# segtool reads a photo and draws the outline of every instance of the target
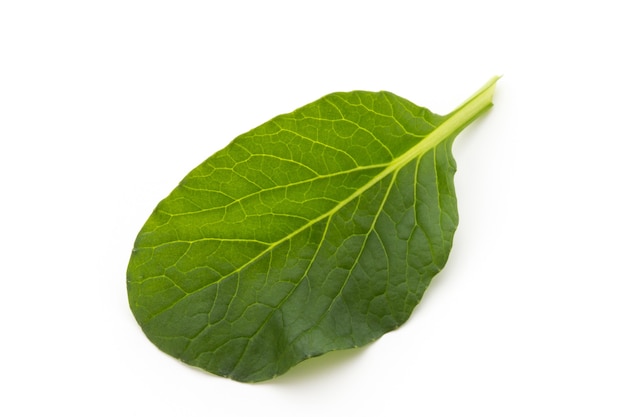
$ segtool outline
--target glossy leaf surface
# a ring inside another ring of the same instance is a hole
[[[365,345],[406,321],[436,273],[446,265],[458,219],[453,181],[455,165],[451,149],[455,135],[490,106],[496,78],[448,116],[440,116],[388,92],[332,93],[293,112],[275,118],[242,135],[190,172],[170,195],[160,202],[138,235],[128,268],[127,282],[130,307],[148,338],[164,352],[209,372],[242,381],[262,381],[281,374],[304,359],[330,351]]]

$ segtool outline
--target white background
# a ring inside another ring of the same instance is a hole
[[[626,416],[626,297],[624,195],[626,65],[624,12],[617,1],[338,1],[9,1],[0,2],[0,216],[2,229],[0,307],[0,414],[4,416],[197,416],[240,415],[273,416],[393,415],[452,416]],[[358,89],[391,91],[441,114],[452,110],[494,75],[501,75],[492,110],[458,137],[455,146],[460,223],[450,260],[406,325],[365,348],[309,360],[273,382],[250,385],[216,377],[188,367],[161,353],[145,338],[126,304],[125,270],[135,236],[159,200],[165,197],[187,172],[239,134],[330,92]]]

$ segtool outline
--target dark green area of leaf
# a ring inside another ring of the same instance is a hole
[[[444,118],[391,93],[354,92],[330,94],[291,113],[277,117],[239,137],[189,173],[167,198],[160,202],[137,237],[128,268],[128,292],[131,309],[148,338],[163,351],[191,365],[240,381],[262,381],[281,374],[302,360],[334,350],[363,346],[405,322],[435,275],[446,263],[458,221],[453,179],[455,164],[450,148],[458,131],[491,105],[491,94],[478,109],[470,109],[472,100]]]

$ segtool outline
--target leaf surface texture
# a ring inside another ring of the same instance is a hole
[[[496,77],[448,116],[439,116],[389,92],[356,92],[330,94],[293,112],[279,116],[242,135],[190,172],[165,200],[160,202],[138,235],[126,275],[130,307],[148,338],[161,350],[189,364],[240,381],[261,381],[280,375],[304,359],[330,351],[362,346],[405,323],[433,278],[446,264],[458,220],[453,178],[456,168],[451,149],[455,135],[490,106]]]

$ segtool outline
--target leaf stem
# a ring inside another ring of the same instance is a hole
[[[420,155],[422,155],[435,147],[444,140],[457,134],[478,117],[492,106],[492,100],[496,83],[500,77],[496,76],[489,80],[486,84],[462,104],[453,111],[447,115],[445,121],[422,140],[402,155],[393,161],[390,165],[379,177],[381,177],[405,165]]]

